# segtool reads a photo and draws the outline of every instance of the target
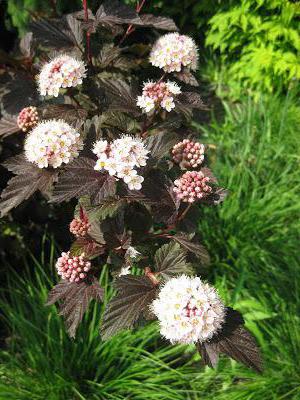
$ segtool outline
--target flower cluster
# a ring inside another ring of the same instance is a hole
[[[201,199],[208,195],[212,191],[212,187],[206,184],[210,181],[210,178],[206,176],[200,171],[188,171],[183,174],[180,178],[174,181],[174,191],[178,199],[184,202],[192,203],[199,199]]]
[[[71,256],[69,251],[68,253],[63,252],[56,262],[56,268],[58,273],[62,278],[64,280],[71,282],[79,282],[86,278],[87,274],[91,267],[91,263],[85,259],[84,253],[79,256]]]
[[[88,218],[83,219],[79,218],[74,218],[71,222],[69,228],[71,233],[75,235],[77,237],[85,237],[87,234],[91,226],[87,219]]]
[[[197,277],[190,277],[182,275],[168,281],[160,291],[158,297],[152,304],[152,309],[154,313],[158,318],[160,325],[160,330],[161,334],[173,343],[181,343],[190,344],[209,340],[221,327],[225,319],[225,308],[215,289],[209,285],[203,282]]]
[[[47,121],[44,121],[38,124],[27,136],[24,147],[26,158],[31,162],[37,164],[39,168],[45,168],[49,166],[56,168],[60,166],[64,163],[67,164],[78,155],[83,146],[82,141],[78,132],[63,120],[51,120]]]
[[[98,159],[94,168],[94,169],[99,171],[106,170],[110,175],[123,180],[128,186],[129,190],[139,190],[141,189],[144,178],[137,174],[137,170],[135,169],[146,165],[147,155],[150,152],[145,148],[144,144],[140,139],[134,138],[128,135],[123,135],[121,138],[114,140],[111,144],[104,140],[97,141],[94,145],[93,152],[97,155]]]
[[[159,106],[169,112],[175,107],[174,98],[177,95],[181,93],[180,87],[174,82],[169,81],[165,82],[156,82],[150,81],[144,84],[142,95],[138,96],[137,103],[138,106],[143,109],[144,112],[148,112],[152,111],[155,107]]]
[[[178,33],[171,33],[164,35],[157,40],[152,49],[150,55],[150,61],[152,65],[161,68],[166,72],[180,72],[183,66],[192,70],[197,70],[198,55],[198,51],[195,43],[192,38]]]
[[[82,79],[86,76],[85,64],[81,61],[67,55],[60,55],[48,63],[43,66],[40,73],[38,77],[38,84],[40,93],[44,96],[46,95],[53,96],[57,97],[59,93],[60,88],[76,87],[78,85],[82,83]]]
[[[183,168],[187,169],[192,168],[196,168],[200,166],[204,159],[204,149],[205,151],[204,145],[198,142],[194,142],[188,139],[184,139],[183,141],[178,143],[173,147],[172,152],[173,161],[178,164]]]
[[[20,129],[25,132],[28,131],[37,125],[39,119],[38,116],[37,108],[33,106],[23,108],[18,115],[17,120],[17,124]]]

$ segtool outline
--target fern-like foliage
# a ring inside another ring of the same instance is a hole
[[[286,0],[247,0],[243,1],[234,1],[228,9],[223,6],[209,21],[210,28],[205,43],[221,53],[223,59],[229,66],[227,73],[229,84],[234,81],[239,81],[241,87],[272,92],[277,89],[287,87],[292,81],[300,78],[300,61],[299,57],[300,43],[300,29],[299,20],[300,12],[299,3]]]

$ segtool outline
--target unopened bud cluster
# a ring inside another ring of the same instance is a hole
[[[142,95],[138,96],[137,103],[138,106],[143,109],[144,112],[149,112],[156,107],[160,107],[164,109],[169,112],[175,107],[174,97],[182,92],[180,88],[175,82],[156,82],[150,81],[144,84]]]
[[[183,67],[193,70],[197,70],[198,55],[198,51],[195,43],[192,38],[178,33],[171,33],[164,35],[157,40],[152,49],[150,55],[150,61],[152,65],[161,68],[166,72],[180,72]]]
[[[178,143],[173,147],[172,152],[173,161],[178,164],[183,168],[187,169],[192,168],[198,168],[204,160],[204,152],[205,148],[203,144],[189,140],[190,139],[184,139],[183,141]]]
[[[212,187],[207,184],[210,180],[210,178],[206,176],[200,171],[188,171],[183,174],[180,178],[174,181],[174,191],[178,199],[184,202],[192,203],[205,197],[212,191]]]
[[[17,120],[17,124],[20,129],[25,132],[28,131],[37,125],[39,119],[38,115],[37,108],[33,106],[23,108],[18,115]]]
[[[56,268],[58,273],[62,278],[64,280],[71,282],[79,282],[85,279],[89,270],[91,269],[91,263],[85,259],[84,254],[77,256],[71,256],[69,251],[68,253],[63,252],[56,262]]]
[[[84,220],[80,218],[75,218],[71,221],[69,229],[71,233],[75,235],[77,237],[85,237],[87,234],[89,230],[90,226],[90,224],[87,219]]]
[[[99,140],[94,145],[93,152],[97,155],[98,159],[94,168],[94,169],[99,171],[106,170],[110,175],[123,180],[127,185],[130,190],[139,190],[141,189],[144,178],[138,174],[136,168],[138,168],[146,165],[148,151],[141,139],[131,137],[130,135],[125,135],[109,143],[105,140]]]
[[[59,93],[60,88],[76,87],[78,85],[82,83],[82,79],[86,76],[86,72],[85,65],[82,61],[76,59],[68,55],[60,55],[48,63],[43,66],[40,73],[38,77],[38,84],[40,93],[44,96],[47,95],[57,97]]]

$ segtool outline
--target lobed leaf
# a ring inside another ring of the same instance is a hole
[[[132,328],[134,324],[155,298],[156,294],[156,287],[148,277],[144,276],[139,276],[128,275],[118,278],[115,284],[118,292],[116,296],[109,302],[105,311],[101,328],[101,334],[104,341],[108,339],[122,330]]]
[[[150,27],[163,30],[170,31],[175,32],[173,31],[178,31],[178,28],[175,23],[171,18],[166,17],[156,16],[152,14],[143,14],[139,16],[142,22],[141,25],[146,27]]]
[[[121,111],[130,113],[134,115],[139,115],[140,111],[136,105],[136,97],[133,92],[129,85],[125,82],[119,79],[108,79],[100,78],[98,79],[100,87],[104,90],[107,97],[109,110],[112,111]]]
[[[136,23],[141,24],[142,22],[136,11],[131,7],[117,0],[106,0],[100,6],[96,13],[96,21],[101,24],[134,24]]]
[[[162,277],[167,280],[171,278],[180,274],[185,274],[189,275],[193,272],[191,264],[186,261],[186,252],[182,249],[178,243],[174,242],[169,242],[171,243],[166,244],[161,247],[156,251],[154,259],[156,267],[156,272],[159,272]]]
[[[227,308],[227,313],[224,325],[219,333],[212,338],[209,342],[199,343],[196,345],[198,350],[202,356],[204,363],[212,367],[217,366],[218,357],[220,353],[224,354],[248,367],[253,369],[258,372],[262,372],[262,362],[259,350],[256,341],[252,335],[244,326],[244,321],[240,313],[230,308]]]
[[[207,265],[210,263],[210,257],[208,252],[204,246],[199,243],[196,243],[191,240],[192,239],[189,235],[179,232],[172,236],[172,239],[178,243],[186,250],[196,255],[196,257],[200,260],[202,264]]]
[[[91,282],[84,281],[79,283],[73,283],[66,281],[62,281],[55,286],[49,293],[46,305],[51,305],[59,301],[60,303],[59,309],[62,316],[64,317],[67,330],[70,337],[74,339],[77,328],[81,321],[86,311],[91,300],[102,301],[103,299],[104,291],[100,286],[96,278],[93,278]]]
[[[94,170],[95,160],[85,157],[79,157],[66,166],[64,172],[60,175],[59,180],[54,189],[52,200],[54,202],[68,201],[73,198],[85,195],[90,195],[93,199],[98,201],[106,196],[113,194],[113,188],[112,179],[109,175]],[[109,183],[105,183],[108,179]]]
[[[20,129],[17,124],[17,117],[15,116],[5,116],[0,119],[0,135],[3,139],[4,138],[10,135],[19,131],[20,131]]]
[[[45,191],[51,186],[55,177],[55,171],[51,171],[44,169],[40,169],[32,164],[30,167],[25,164],[25,169],[21,170],[20,164],[13,167],[10,161],[5,164],[12,170],[19,174],[9,180],[6,188],[1,192],[0,209],[0,213],[1,217],[7,214],[12,208],[16,207],[38,190]]]

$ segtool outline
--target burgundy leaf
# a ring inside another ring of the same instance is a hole
[[[12,157],[8,159],[4,162],[2,164],[5,168],[17,175],[22,174],[33,174],[37,172],[38,171],[37,166],[36,166],[32,163],[26,160],[24,154],[19,154],[19,155]]]
[[[140,18],[134,9],[121,2],[117,0],[106,0],[100,6],[96,13],[96,22],[103,24],[134,24],[136,23],[141,24],[142,22]]]
[[[82,108],[76,107],[70,104],[50,104],[38,110],[41,112],[42,119],[62,119],[71,124],[78,122],[82,122],[87,116],[87,111]]]
[[[76,333],[77,328],[81,321],[86,311],[91,300],[93,299],[101,302],[103,299],[104,291],[100,286],[95,277],[89,282],[71,283],[67,281],[62,281],[49,292],[48,299],[46,305],[51,305],[59,301],[60,303],[59,309],[62,316],[64,317],[67,330],[70,337],[74,338]]]
[[[173,146],[177,143],[179,139],[178,138],[176,134],[168,133],[163,131],[150,136],[145,140],[145,142],[146,146],[149,151],[152,158],[160,159],[165,156],[168,155]]]
[[[116,192],[116,180],[114,177],[107,175],[107,177],[102,186],[95,192],[91,195],[91,201],[92,205],[96,205],[100,203],[101,201],[106,199],[106,198],[114,196]]]
[[[171,18],[165,17],[155,16],[151,14],[144,14],[139,16],[142,22],[141,25],[146,27],[150,27],[163,30],[170,31],[178,31],[178,28],[175,23]]]
[[[105,251],[105,246],[101,244],[98,243],[90,238],[86,237],[88,238],[78,238],[72,245],[70,249],[72,256],[79,256],[83,253],[84,253],[86,258],[88,259],[92,259],[98,256],[103,254]]]
[[[40,45],[47,47],[58,49],[73,48],[77,43],[75,37],[68,23],[65,19],[53,19],[49,20],[43,19],[39,19],[39,20],[32,22],[29,27],[30,31],[32,31],[34,37]]]
[[[136,96],[134,95],[132,90],[127,83],[119,79],[107,79],[99,78],[98,80],[100,87],[104,90],[107,97],[108,105],[110,111],[122,111],[130,113],[134,115],[139,115],[140,111],[136,105]]]
[[[11,115],[18,115],[19,113],[24,107],[37,105],[38,101],[38,96],[35,82],[31,75],[21,72],[14,75],[13,79],[6,84],[5,88],[6,92],[2,98],[3,108],[5,112]]]
[[[210,263],[210,259],[209,254],[203,245],[202,244],[193,242],[189,236],[189,235],[182,233],[178,233],[174,235],[173,234],[172,239],[178,243],[185,249],[191,252],[197,256],[201,262],[202,264],[207,265]]]
[[[181,104],[182,105],[189,107],[193,109],[207,110],[207,108],[202,100],[201,96],[198,93],[194,92],[182,92],[177,98],[178,100]]]
[[[8,213],[12,208],[16,207],[25,200],[38,190],[44,191],[53,181],[53,176],[54,172],[43,169],[39,169],[38,167],[34,167],[36,168],[30,172],[20,174],[10,179],[6,187],[3,191],[1,195],[0,208],[0,213],[1,217]]]
[[[16,132],[20,131],[20,129],[17,124],[17,117],[15,116],[5,116],[0,119],[0,135],[3,139],[4,138]]]
[[[122,330],[132,328],[134,324],[142,314],[149,306],[156,296],[156,287],[148,277],[144,276],[138,276],[128,275],[120,277],[116,282],[117,295],[109,302],[105,311],[101,328],[101,334],[103,339],[106,340]]]
[[[203,361],[208,365],[214,367],[216,366],[218,358],[218,354],[222,353],[237,361],[242,363],[246,366],[255,370],[258,372],[262,372],[262,362],[259,350],[256,341],[252,335],[244,326],[244,320],[240,313],[228,307],[225,322],[220,332],[214,336],[210,341],[203,344],[197,344],[197,347],[203,357]]]
[[[161,276],[165,279],[169,279],[180,274],[185,274],[189,275],[193,272],[191,264],[186,261],[186,252],[181,248],[179,244],[174,242],[169,242],[171,243],[166,244],[161,247],[156,251],[154,260],[156,266],[155,271],[160,273]]]
[[[68,201],[73,198],[85,195],[89,195],[98,200],[106,194],[106,190],[101,190],[106,180],[110,178],[108,174],[102,173],[94,170],[95,162],[93,159],[83,157],[79,157],[66,166],[64,172],[60,175],[59,180],[55,187],[52,198],[52,202],[57,202]]]
[[[177,79],[191,86],[195,86],[195,87],[199,86],[199,83],[193,74],[189,70],[185,70],[181,72],[178,72],[174,74]]]

